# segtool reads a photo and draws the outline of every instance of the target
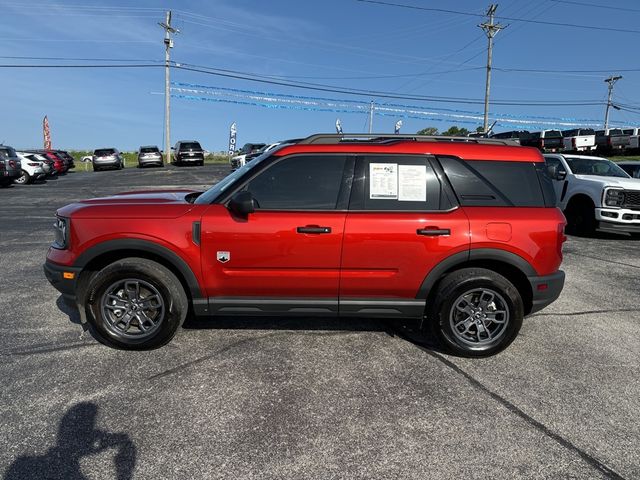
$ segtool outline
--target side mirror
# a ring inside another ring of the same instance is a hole
[[[567,173],[565,170],[557,170],[554,179],[560,181],[562,181],[566,179]]]
[[[234,213],[240,216],[248,216],[248,214],[255,212],[255,201],[251,193],[247,191],[241,191],[234,194],[231,198],[228,205],[229,210]]]

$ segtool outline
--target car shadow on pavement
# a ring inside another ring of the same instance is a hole
[[[208,329],[231,330],[263,330],[322,331],[367,332],[382,332],[391,337],[402,339],[411,343],[419,344],[429,350],[436,352],[443,352],[442,348],[437,341],[422,334],[418,321],[383,318],[338,318],[316,317],[271,317],[267,316],[249,317],[230,317],[200,318],[191,316],[183,323],[183,328],[189,330]]]
[[[115,471],[115,478],[123,480],[132,478],[137,456],[135,444],[126,432],[113,433],[95,428],[98,414],[98,406],[91,402],[81,402],[69,408],[61,420],[58,429],[56,444],[48,449],[43,455],[28,456],[24,455],[17,458],[9,467],[4,476],[4,480],[46,479],[77,480],[88,478],[82,473],[80,460],[109,450],[113,453],[113,464]]]
[[[76,307],[68,304],[64,299],[64,298],[61,294],[56,301],[56,305],[59,310],[68,316],[70,321],[75,324],[81,325],[80,315]]]

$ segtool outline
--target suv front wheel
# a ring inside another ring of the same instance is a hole
[[[508,279],[491,270],[479,268],[466,268],[454,272],[446,276],[440,283],[430,309],[427,313],[428,324],[446,348],[455,354],[468,357],[481,357],[493,355],[507,347],[516,337],[521,327],[524,315],[524,308],[521,296],[516,288]]]
[[[178,278],[167,268],[150,260],[139,258],[124,258],[105,267],[91,278],[88,289],[87,314],[94,335],[103,343],[120,348],[140,350],[160,347],[170,341],[185,319],[188,309],[188,301],[184,290]]]

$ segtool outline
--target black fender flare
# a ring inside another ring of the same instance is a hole
[[[476,260],[488,260],[497,261],[508,264],[518,269],[528,277],[533,277],[538,275],[532,265],[522,257],[506,250],[486,248],[480,248],[456,253],[444,259],[429,272],[423,281],[416,296],[417,299],[426,299],[432,289],[438,280],[448,271],[458,266],[462,266],[466,263]]]
[[[104,254],[121,250],[134,250],[144,252],[148,252],[161,258],[172,266],[181,274],[188,286],[192,299],[200,299],[202,296],[199,283],[195,275],[187,263],[175,253],[168,248],[148,240],[136,239],[116,239],[100,243],[84,251],[74,262],[74,266],[83,269],[94,259]]]

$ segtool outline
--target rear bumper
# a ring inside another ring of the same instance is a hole
[[[559,270],[553,274],[544,276],[536,276],[528,277],[532,291],[532,307],[530,313],[534,313],[541,310],[555,301],[560,295],[564,286],[565,274],[563,271]]]
[[[76,290],[78,277],[82,269],[78,267],[72,267],[59,265],[47,260],[43,266],[44,272],[47,279],[53,287],[61,293],[68,300],[75,302],[76,298]],[[73,279],[64,278],[64,273],[73,273]]]

